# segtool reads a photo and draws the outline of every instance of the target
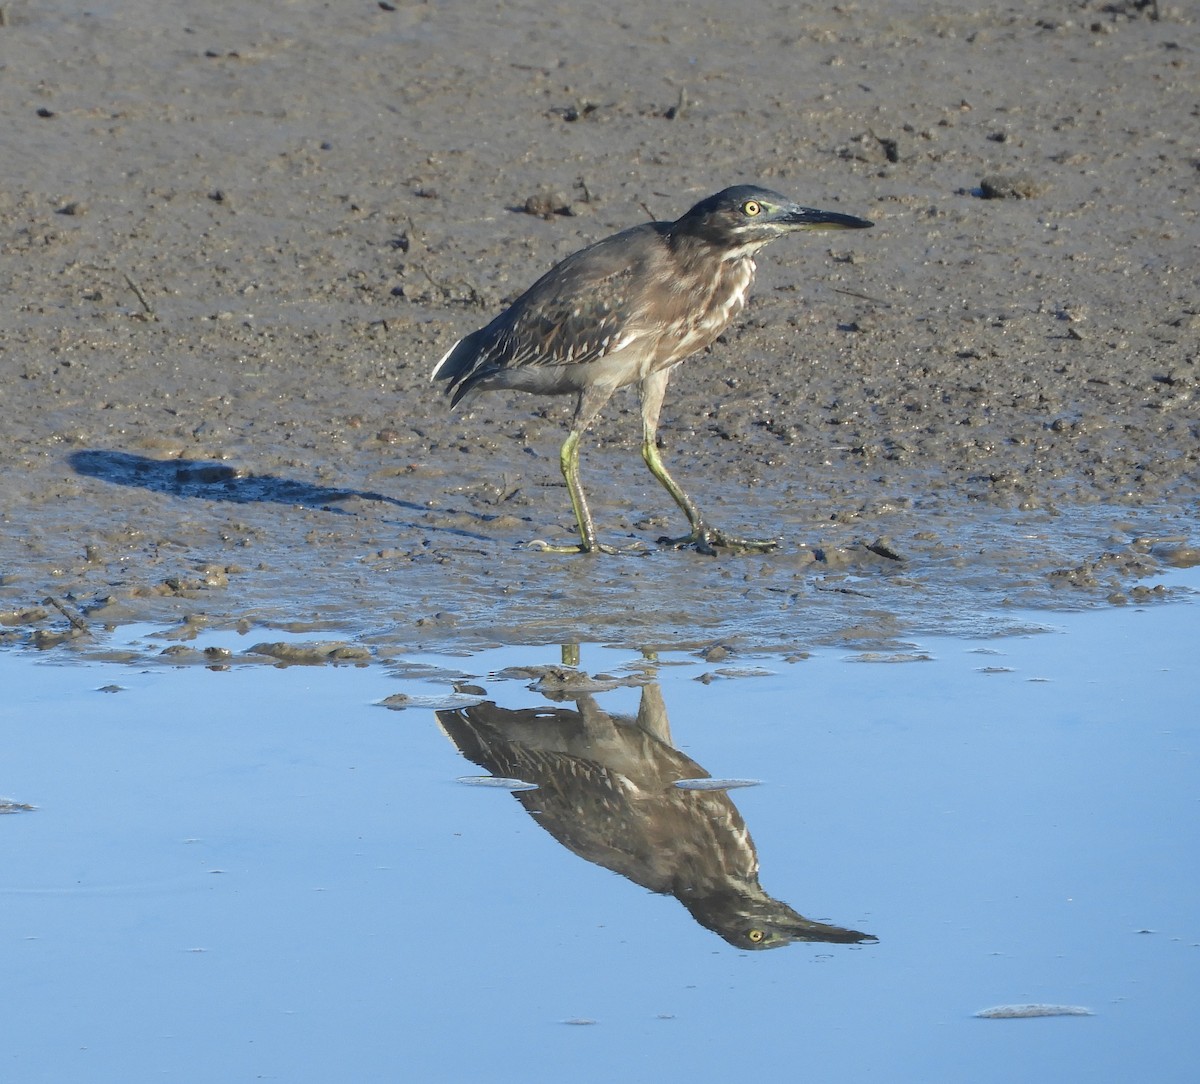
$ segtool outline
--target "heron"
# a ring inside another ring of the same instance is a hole
[[[667,469],[658,451],[658,422],[669,379],[680,362],[711,344],[743,309],[756,272],[755,254],[772,240],[795,231],[870,228],[874,223],[851,215],[803,206],[776,192],[756,185],[737,185],[703,199],[674,221],[654,221],[635,226],[581,249],[555,265],[488,324],[457,341],[436,364],[430,379],[444,381],[453,409],[483,391],[514,389],[540,395],[575,395],[577,405],[559,454],[578,529],[578,544],[534,543],[543,550],[562,553],[623,552],[598,540],[594,521],[579,476],[579,444],[616,389],[637,383],[641,402],[643,460],[688,520],[688,534],[659,540],[660,544],[712,554],[718,550],[769,551],[779,540],[739,537],[712,526]]]

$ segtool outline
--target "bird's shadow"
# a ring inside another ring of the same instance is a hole
[[[181,497],[223,501],[237,504],[274,503],[317,508],[339,515],[354,515],[351,510],[335,507],[337,503],[357,498],[380,502],[412,512],[427,512],[423,505],[376,492],[321,486],[291,478],[245,472],[220,461],[180,459],[162,460],[116,450],[88,449],[70,453],[68,463],[77,474],[115,484]],[[424,530],[436,529],[479,539],[487,537],[457,528],[423,526]]]

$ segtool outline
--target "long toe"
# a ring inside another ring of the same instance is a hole
[[[641,545],[625,548],[616,547],[602,543],[596,542],[589,547],[582,543],[566,544],[553,544],[547,541],[539,539],[534,539],[527,543],[529,547],[544,553],[568,554],[601,553],[613,555],[646,555],[649,551]]]
[[[660,545],[669,546],[677,549],[694,548],[701,554],[714,555],[720,550],[735,552],[766,552],[777,547],[778,539],[750,539],[729,534],[701,523],[688,535],[677,538],[662,537],[658,540]]]
[[[699,553],[712,556],[716,554],[716,550],[708,540],[708,536],[710,532],[698,530],[687,535],[674,538],[665,536],[661,537],[657,540],[659,545],[679,550],[694,548]]]
[[[758,539],[729,535],[718,532],[712,540],[712,544],[717,547],[739,552],[768,552],[778,547],[779,539]]]
[[[530,548],[542,553],[573,554],[585,553],[592,551],[581,543],[567,544],[555,544],[542,539],[534,539],[525,544]]]

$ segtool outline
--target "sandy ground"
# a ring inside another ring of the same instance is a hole
[[[1196,408],[1200,262],[1197,11],[1186,3],[836,4],[309,3],[192,5],[14,0],[0,25],[0,254],[3,471],[0,475],[0,630],[11,642],[55,643],[63,634],[140,621],[336,629],[368,645],[421,646],[591,639],[643,644],[729,641],[759,647],[894,640],[912,629],[982,628],[1007,607],[1075,606],[1150,597],[1157,572],[1196,560],[1200,431]],[[741,181],[763,183],[808,204],[874,219],[874,231],[789,238],[762,252],[753,303],[720,341],[676,373],[663,416],[663,456],[715,523],[783,539],[775,554],[706,556],[655,549],[655,539],[684,525],[639,458],[636,396],[618,395],[583,450],[583,472],[605,540],[648,545],[646,557],[568,557],[531,551],[531,538],[570,539],[574,525],[556,461],[569,403],[493,394],[453,417],[426,378],[435,359],[568,252],[646,217],[673,218],[705,194]],[[559,213],[524,213],[531,195]]]

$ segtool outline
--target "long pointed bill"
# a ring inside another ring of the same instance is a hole
[[[871,228],[875,223],[850,215],[804,207],[792,207],[778,220],[779,224],[789,228],[823,230]]]

